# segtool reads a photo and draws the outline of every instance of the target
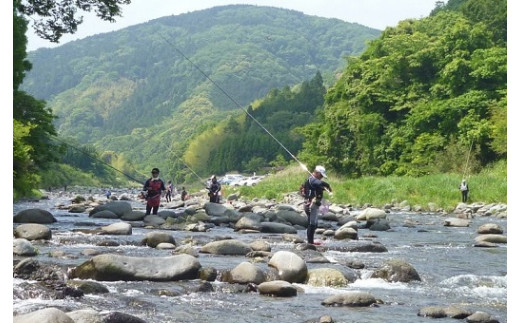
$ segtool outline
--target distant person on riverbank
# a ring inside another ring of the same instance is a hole
[[[164,182],[159,177],[159,168],[153,168],[151,174],[152,172],[152,177],[147,180],[144,185],[143,189],[146,193],[146,198],[147,202],[146,207],[146,215],[149,215],[151,211],[157,215],[160,202],[162,191],[166,190]]]
[[[186,191],[185,187],[182,187],[181,198],[182,201],[185,201],[187,199],[188,195],[187,191]]]
[[[461,192],[462,198],[462,202],[465,203],[467,202],[469,194],[469,186],[466,181],[467,180],[463,179],[459,187],[459,189]]]
[[[172,198],[172,194],[173,186],[171,182],[172,181],[168,181],[166,187],[166,192],[165,199],[166,197],[166,202],[171,202]]]
[[[318,214],[321,204],[323,196],[323,192],[326,188],[332,194],[332,190],[329,184],[322,180],[322,178],[327,178],[325,167],[317,165],[313,173],[308,178],[305,183],[304,204],[304,210],[308,218],[307,237],[308,244],[314,244],[314,234],[318,224]]]
[[[219,182],[217,180],[217,176],[213,175],[207,188],[209,190],[208,194],[210,198],[210,202],[217,203],[221,202],[220,201],[220,196],[221,186]]]
[[[107,198],[107,200],[110,199],[112,193],[110,189],[107,189],[106,193],[105,194]]]

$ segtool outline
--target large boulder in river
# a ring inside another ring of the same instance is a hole
[[[121,220],[128,221],[141,221],[143,220],[145,216],[145,212],[137,210],[133,210],[133,211],[129,213],[125,213],[121,218]]]
[[[101,231],[100,234],[105,235],[131,235],[132,233],[132,225],[126,222],[118,222],[105,226],[101,227]]]
[[[47,224],[57,222],[56,218],[48,211],[40,209],[32,208],[34,209],[29,209],[23,210],[17,213],[13,218],[13,223],[32,223]]]
[[[13,316],[13,323],[32,323],[36,322],[41,323],[74,323],[75,321],[64,312],[54,307],[49,307],[51,308],[46,308],[38,310],[29,313]]]
[[[451,217],[453,218],[448,218],[444,220],[444,226],[453,227],[467,227],[470,225],[470,221],[466,219],[456,218]]]
[[[272,222],[261,222],[260,225],[261,226],[260,231],[266,233],[284,233],[295,234],[298,232],[297,231],[293,226],[282,223]]]
[[[209,216],[224,216],[229,209],[223,204],[207,202],[208,203],[205,203],[203,208]]]
[[[335,231],[334,234],[334,238],[338,240],[343,240],[348,239],[357,240],[358,238],[358,231],[354,228],[351,227],[349,223],[346,223]]]
[[[103,323],[147,323],[147,321],[136,316],[129,314],[117,311],[114,311],[107,314],[103,315]]]
[[[379,242],[375,241],[368,241],[350,240],[344,244],[338,245],[333,245],[328,247],[328,251],[335,251],[351,253],[352,252],[379,252],[377,253],[384,252],[388,252],[387,248]]]
[[[308,275],[307,284],[313,286],[339,287],[343,287],[347,286],[348,281],[345,277],[339,270],[332,268],[316,268],[308,271]]]
[[[66,276],[65,272],[59,266],[40,262],[32,258],[25,258],[16,265],[13,269],[13,277],[28,280],[52,282],[63,282]]]
[[[90,217],[94,218],[113,219],[118,219],[119,217],[118,215],[113,212],[109,210],[102,210],[100,211],[95,213],[90,216]]]
[[[377,302],[377,301],[370,293],[362,291],[348,291],[350,292],[330,296],[321,302],[322,305],[327,306],[339,306],[360,307],[364,307],[369,306]]]
[[[482,234],[475,237],[475,242],[478,243],[486,242],[493,243],[502,243],[506,244],[507,242],[507,236],[498,234]]]
[[[268,266],[275,268],[280,279],[292,283],[304,283],[307,278],[308,270],[305,261],[299,256],[293,252],[281,250],[275,253],[269,261]]]
[[[161,243],[169,243],[175,245],[176,245],[176,241],[172,235],[166,232],[161,232],[157,231],[155,232],[150,232],[146,234],[145,238],[141,241],[141,245],[146,245],[152,248],[154,248]]]
[[[124,216],[124,215],[128,215],[132,213],[132,207],[130,203],[125,201],[112,201],[105,204],[96,206],[96,207],[89,212],[89,216],[92,217],[98,212],[106,210],[110,211],[114,213],[120,218]]]
[[[166,223],[166,220],[161,217],[157,215],[151,214],[147,215],[143,218],[143,223],[147,226],[153,226],[157,227],[162,225]]]
[[[82,309],[69,312],[67,312],[67,315],[74,320],[75,323],[105,323],[104,319],[103,321],[103,316],[95,310],[86,308],[88,309]]]
[[[258,286],[258,290],[260,294],[265,295],[275,296],[282,297],[286,297],[297,296],[297,288],[290,283],[286,281],[282,280],[276,280],[272,281],[264,282]]]
[[[23,238],[29,240],[37,240],[41,239],[45,240],[49,240],[52,238],[52,234],[50,228],[42,224],[30,223],[22,224],[15,228],[14,233],[15,238]]]
[[[403,260],[399,259],[390,259],[385,262],[382,267],[374,271],[371,278],[381,278],[386,280],[390,282],[409,282],[414,280],[421,281],[420,277],[416,270],[408,263]]]
[[[417,315],[422,317],[439,318],[443,318],[448,317],[456,319],[462,319],[466,318],[472,314],[471,312],[465,309],[460,308],[453,306],[444,307],[438,306],[428,306],[420,309]]]
[[[366,227],[371,231],[386,231],[391,230],[390,223],[387,219],[381,219],[380,218],[376,219],[368,220],[367,223]]]
[[[14,239],[13,244],[13,255],[22,256],[35,256],[38,252],[38,251],[27,239],[23,238],[17,238],[19,239]]]
[[[365,209],[356,217],[357,222],[358,221],[365,221],[377,219],[379,218],[384,219],[386,218],[386,214],[385,210],[374,208],[369,207]]]
[[[234,229],[235,227],[235,231],[244,230],[253,230],[260,231],[261,227],[260,223],[265,219],[262,215],[250,212],[247,212],[243,214],[243,215],[235,224]]]
[[[249,262],[242,262],[230,271],[230,283],[246,284],[251,283],[257,284],[257,285],[262,283],[266,281],[266,276],[264,272],[260,268]]]
[[[204,253],[224,255],[245,255],[252,251],[252,248],[247,244],[239,240],[233,239],[229,239],[225,240],[221,240],[210,242],[205,245],[201,248],[200,253]]]
[[[98,255],[69,271],[69,278],[92,279],[100,281],[115,281],[119,280],[130,281],[138,281],[142,280],[157,281],[176,281],[197,278],[199,269],[202,267],[199,262],[195,257],[186,254],[182,254],[165,257],[132,257],[114,254],[104,254]]]
[[[289,210],[281,209],[275,213],[278,220],[280,220],[284,221],[293,225],[299,225],[303,227],[307,227],[307,221],[308,221],[306,216],[302,216],[300,213],[293,210]]]
[[[503,234],[504,231],[502,227],[495,223],[489,223],[481,225],[477,230],[477,233],[480,234]]]

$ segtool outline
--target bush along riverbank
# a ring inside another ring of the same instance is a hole
[[[157,215],[145,215],[144,202],[137,191],[115,190],[109,199],[95,189],[79,191],[71,188],[65,192],[54,192],[45,199],[14,204],[13,210],[14,256],[13,315],[15,322],[43,321],[51,315],[66,318],[87,315],[92,320],[109,321],[108,316],[123,316],[128,321],[153,323],[175,321],[228,322],[231,315],[239,322],[276,320],[319,321],[328,317],[340,322],[368,320],[402,322],[416,321],[418,316],[466,318],[470,321],[504,321],[507,313],[507,247],[506,206],[487,204],[479,207],[461,204],[460,215],[445,217],[433,212],[406,212],[409,206],[392,206],[388,208],[363,207],[359,208],[333,202],[320,218],[316,234],[317,246],[305,243],[306,218],[302,209],[302,198],[295,193],[284,194],[282,203],[260,198],[249,200],[232,193],[224,196],[221,204],[210,203],[204,192],[193,193],[187,201],[181,201],[178,194],[171,202],[163,202]],[[495,291],[491,298],[481,292],[484,285]],[[345,307],[367,307],[364,311],[344,311]],[[298,308],[297,312],[287,311],[291,307]]]
[[[399,177],[395,176],[383,177],[367,176],[356,179],[349,179],[332,175],[326,180],[333,187],[333,196],[327,195],[324,197],[332,203],[348,205],[358,208],[366,206],[382,207],[407,207],[419,211],[436,211],[450,213],[460,208],[461,194],[458,188],[462,179],[461,174],[438,174],[419,177]],[[480,205],[486,205],[507,204],[507,166],[506,162],[500,162],[492,167],[485,169],[478,174],[470,175],[466,178],[470,189],[469,198],[466,204],[474,205],[473,209]],[[282,201],[287,193],[297,191],[300,185],[309,174],[297,166],[290,166],[284,170],[267,177],[255,186],[250,187],[226,188],[229,193],[237,193],[246,198],[260,197]]]

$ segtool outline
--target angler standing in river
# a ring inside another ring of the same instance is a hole
[[[166,187],[166,192],[165,199],[166,197],[166,202],[171,202],[172,198],[173,189],[173,185],[172,185],[171,181],[168,181]]]
[[[324,167],[318,165],[313,172],[305,182],[304,193],[305,202],[304,205],[304,210],[308,218],[307,237],[308,244],[314,244],[314,234],[318,224],[318,212],[321,205],[324,190],[326,190],[330,193],[332,193],[332,189],[328,183],[322,180],[322,178],[326,178],[326,171]]]
[[[209,183],[207,188],[209,192],[208,193],[208,194],[210,198],[210,202],[217,203],[221,202],[220,201],[220,196],[221,186],[219,182],[218,183],[217,178],[214,174],[212,176]]]
[[[153,168],[151,174],[152,172],[152,177],[147,180],[144,184],[143,191],[145,191],[147,203],[146,206],[146,215],[149,215],[151,211],[157,215],[160,202],[162,191],[166,189],[163,181],[159,177],[159,168]]]

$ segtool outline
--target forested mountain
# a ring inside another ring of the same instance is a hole
[[[339,173],[353,176],[370,175],[420,175],[432,173],[457,171],[463,174],[469,168],[474,172],[491,163],[507,157],[507,0],[452,0],[445,6],[438,7],[428,18],[402,21],[396,27],[388,28],[359,57],[351,58],[341,78],[327,93],[324,106],[317,121],[305,128],[306,139],[301,157],[311,164],[319,161]]]
[[[402,21],[398,26],[385,30],[359,57],[350,57],[341,79],[327,92],[323,109],[322,91],[319,75],[310,82],[304,82],[300,88],[273,90],[249,109],[251,116],[257,119],[302,161],[308,165],[323,164],[340,174],[352,176],[373,175],[420,175],[449,172],[461,173],[478,172],[482,167],[507,157],[507,98],[506,1],[478,0],[453,0],[444,5],[439,5],[427,19]],[[226,120],[191,141],[184,159],[200,170],[204,166],[217,173],[231,169],[250,170],[259,165],[284,163],[289,154],[248,117]]]
[[[109,159],[117,155],[146,172],[153,165],[172,172],[185,167],[178,159],[184,152],[190,137],[208,128],[255,100],[263,97],[273,89],[298,84],[313,77],[320,71],[326,85],[331,85],[344,67],[347,56],[360,54],[366,47],[366,43],[379,35],[381,31],[337,20],[308,16],[296,11],[267,7],[232,5],[161,18],[113,32],[98,35],[75,41],[53,49],[41,49],[29,53],[28,58],[33,67],[24,80],[22,89],[39,99],[44,99],[57,117],[56,128],[62,138],[72,138],[81,144],[91,144]]]
[[[306,125],[313,121],[316,110],[323,106],[325,90],[321,73],[316,73],[315,77],[291,89],[287,86],[281,89],[273,89],[263,98],[254,102],[245,112],[235,117],[231,117],[208,129],[192,139],[184,154],[184,159],[196,170],[206,170],[212,173],[221,174],[229,170],[252,172],[262,169],[268,166],[278,166],[285,165],[291,158],[290,154],[296,154],[302,147],[304,137],[298,132],[298,128]]]
[[[428,18],[406,20],[382,32],[332,19],[309,17],[295,11],[253,6],[225,6],[178,16],[166,17],[116,32],[91,37],[50,50],[40,50],[28,55],[34,66],[23,85],[30,94],[46,99],[58,118],[57,128],[62,136],[101,152],[104,160],[123,170],[132,162],[143,172],[154,166],[167,170],[165,175],[178,182],[194,178],[193,168],[202,175],[232,170],[251,171],[266,165],[283,165],[290,157],[266,132],[272,134],[307,165],[323,164],[332,171],[347,176],[380,175],[420,175],[443,172],[476,172],[488,164],[507,159],[507,0],[451,0],[445,4],[439,3]]]

